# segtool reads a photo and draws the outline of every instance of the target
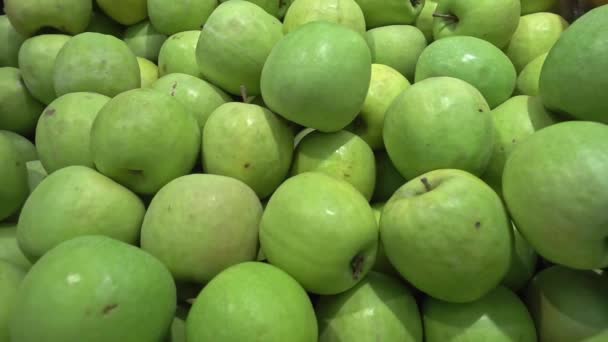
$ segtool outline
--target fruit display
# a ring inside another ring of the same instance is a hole
[[[608,0],[3,0],[0,10],[0,342],[608,342]]]

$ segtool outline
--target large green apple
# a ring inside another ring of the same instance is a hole
[[[163,44],[159,52],[158,60],[159,74],[161,77],[168,74],[175,73],[182,73],[191,75],[197,77],[202,78],[196,58],[196,48],[201,32],[200,30],[191,30],[177,33],[169,37]]]
[[[408,25],[392,25],[372,29],[366,32],[366,37],[372,56],[372,62],[389,66],[397,70],[409,80],[414,80],[416,65],[422,52],[428,45],[423,33],[418,28]]]
[[[20,248],[29,259],[35,261],[61,242],[83,235],[103,235],[132,244],[137,244],[145,209],[141,200],[129,190],[90,168],[82,166],[69,166],[50,174],[36,188],[28,198],[20,214],[17,235]]]
[[[85,31],[88,32],[95,32],[114,36],[118,38],[122,38],[125,28],[120,24],[115,21],[106,15],[102,12],[93,11],[89,24]]]
[[[264,101],[271,110],[298,124],[325,132],[339,131],[352,122],[362,107],[369,88],[371,76],[371,55],[365,39],[359,34],[339,24],[321,21],[306,24],[287,35],[274,47],[263,68],[261,80],[261,90]]]
[[[426,39],[429,43],[433,41],[433,25],[434,19],[433,14],[434,14],[438,4],[438,0],[426,0],[423,8],[416,20],[415,25],[424,35]]]
[[[19,51],[19,67],[24,82],[32,96],[44,104],[48,104],[56,98],[53,82],[53,75],[56,57],[61,49],[71,37],[66,35],[56,34],[50,34],[32,37],[26,40]]]
[[[574,118],[608,123],[608,98],[605,92],[608,87],[608,78],[601,75],[608,74],[608,65],[606,57],[608,53],[608,46],[605,42],[605,38],[608,33],[608,6],[602,6],[592,10],[574,22],[567,31],[565,31],[549,53],[543,66],[540,79],[540,94],[546,107],[550,110],[570,115]]]
[[[147,18],[148,17],[147,8],[147,0],[122,0],[118,1],[114,0],[95,0],[99,6],[110,18],[123,25],[133,25]]]
[[[476,87],[486,99],[491,108],[494,108],[508,99],[512,94],[516,84],[517,74],[513,64],[504,53],[493,45],[479,38],[464,36],[453,36],[435,41],[424,50],[420,56],[416,69],[415,81],[418,82],[430,77],[447,76],[461,79]]]
[[[228,268],[212,280],[198,295],[189,313],[186,323],[187,342],[226,342],[249,341],[258,337],[265,342],[317,342],[318,329],[313,306],[306,292],[295,280],[279,268],[261,262],[246,262]]]
[[[535,58],[549,51],[562,34],[569,26],[568,22],[563,18],[557,14],[551,13],[536,13],[527,15],[521,17],[517,28],[505,50],[506,53],[513,63],[518,73],[529,63]]]
[[[10,138],[4,135],[0,135],[0,221],[4,220],[17,212],[21,207],[25,201],[28,195],[27,170],[24,162],[19,155]]]
[[[147,0],[147,6],[149,19],[153,26],[160,32],[167,35],[172,35],[180,32],[192,30],[200,30],[218,4],[218,0],[200,0],[195,2],[188,0],[174,0],[170,1],[162,0]]]
[[[156,30],[154,26],[152,26],[150,22],[146,20],[128,27],[125,31],[123,39],[135,55],[156,62],[158,58],[161,47],[168,37],[164,34]]]
[[[262,250],[270,263],[284,270],[296,279],[309,292],[320,294],[336,294],[347,290],[360,282],[374,265],[378,242],[378,228],[372,209],[364,197],[352,186],[346,182],[318,172],[308,172],[289,178],[272,195],[265,209],[260,226],[260,241]]]
[[[385,151],[375,151],[376,171],[376,182],[372,199],[373,202],[385,202],[393,195],[396,190],[406,183],[406,181],[393,164],[388,155]]]
[[[10,329],[12,341],[32,342],[36,341],[61,342],[160,341],[166,334],[172,322],[176,306],[176,289],[171,275],[161,262],[134,246],[106,237],[93,235],[75,238],[62,243],[50,251],[34,265],[24,279],[18,293]]]
[[[294,153],[293,146],[294,135],[285,120],[265,108],[253,104],[239,103],[232,102],[222,105],[211,113],[204,127],[202,143],[202,164],[206,173],[222,175],[232,177],[240,180],[252,188],[260,198],[265,198],[272,194],[288,175]]]
[[[483,173],[491,156],[493,137],[493,124],[489,106],[479,91],[469,84],[459,79],[448,77],[433,77],[412,85],[395,100],[386,112],[383,133],[384,141],[387,152],[395,166],[406,179],[411,179],[425,172],[442,168],[462,169],[477,175]]]
[[[503,177],[503,185],[504,197],[516,226],[541,256],[552,262],[574,268],[587,269],[601,268],[608,266],[608,249],[606,243],[606,227],[608,215],[605,209],[608,204],[608,179],[604,176],[608,169],[608,127],[600,123],[574,121],[559,123],[538,131],[519,144],[512,152],[505,165]]]
[[[381,1],[375,0],[356,0],[363,12],[365,17],[366,25],[368,29],[391,25],[395,25],[414,24],[424,5],[425,0],[411,0],[407,1],[401,0],[385,0]]]
[[[469,302],[479,299],[497,286],[504,277],[511,263],[512,243],[512,229],[501,200],[491,188],[471,174],[464,171],[452,169],[444,169],[432,171],[410,181],[401,187],[386,204],[380,220],[380,236],[388,258],[401,275],[415,287],[433,297],[450,302]]]
[[[258,228],[262,213],[262,207],[255,193],[241,181],[228,177],[204,174],[192,174],[175,179],[162,188],[154,197],[147,210],[141,230],[141,248],[154,256],[164,263],[177,281],[184,281],[205,284],[226,268],[238,263],[255,260],[258,247]]]
[[[227,92],[240,95],[243,85],[251,96],[260,94],[260,78],[264,64],[273,47],[283,36],[281,22],[258,6],[248,1],[234,0],[221,4],[211,15],[202,30],[196,49],[196,56],[199,68],[204,78],[217,85]]]
[[[190,75],[179,73],[172,73],[162,77],[153,84],[151,88],[172,96],[188,109],[197,120],[201,133],[207,120],[213,111],[225,103],[232,101],[230,97],[220,89],[209,83],[196,77]]]
[[[538,261],[538,256],[536,252],[513,224],[514,238],[514,248],[510,267],[501,284],[509,288],[513,291],[518,291],[525,287],[536,272]]]
[[[126,43],[113,36],[96,33],[83,33],[71,38],[62,48],[56,58],[54,69],[53,78],[55,93],[59,96],[72,92],[94,92],[111,97],[128,90],[140,87],[141,83],[139,68],[136,57]]]
[[[27,88],[23,80],[19,69],[11,67],[2,67],[0,70],[0,129],[7,130],[26,136],[31,136],[35,129],[37,121],[44,108],[42,104],[33,97]]]
[[[505,102],[496,108],[491,112],[494,120],[494,139],[492,155],[482,179],[488,183],[498,194],[502,194],[502,180],[503,172],[507,158],[516,147],[520,143],[530,136],[536,131],[553,124],[557,121],[544,107],[541,101],[538,97],[521,96],[515,96]]]
[[[478,341],[507,342],[537,342],[537,336],[533,320],[523,302],[509,289],[499,286],[478,300],[468,303],[451,303],[428,297],[426,298],[422,307],[425,341],[430,342],[474,342]]]
[[[454,36],[473,36],[487,41],[502,49],[506,46],[517,28],[520,17],[521,6],[519,0],[440,0],[434,14],[433,35],[436,40],[447,37]]]
[[[307,23],[321,20],[342,25],[351,29],[363,35],[366,30],[366,25],[364,15],[361,9],[355,0],[295,0],[289,8],[285,15],[283,29],[284,33],[286,34]]]
[[[5,225],[0,223],[0,261],[6,261],[26,271],[31,268],[32,264],[19,247],[17,240],[17,225],[13,224]]]
[[[113,98],[101,109],[94,121],[91,130],[90,147],[95,165],[99,171],[136,192],[143,194],[153,194],[171,180],[189,173],[193,168],[199,154],[200,146],[200,130],[196,119],[179,101],[167,94],[148,88],[142,88],[125,92]]]
[[[531,282],[525,294],[525,301],[535,322],[539,337],[539,342],[565,342],[574,341],[597,342],[606,341],[608,337],[608,278],[591,271],[572,270],[562,266],[553,266],[538,273]]]
[[[339,294],[328,296],[321,296],[315,306],[315,310],[319,324],[319,342],[338,342],[347,341],[351,342],[378,341],[422,342],[422,324],[416,301],[406,286],[398,280],[389,276],[374,272],[370,272],[362,281],[348,291]]]
[[[20,47],[26,38],[26,37],[17,32],[11,24],[7,16],[5,15],[0,15],[0,67],[18,67],[18,54]]]
[[[20,160],[24,163],[38,159],[36,147],[30,140],[16,133],[9,131],[4,130],[0,130],[0,135],[4,135],[6,137],[12,142],[15,149]]]
[[[559,0],[521,0],[521,15],[523,15],[540,12],[548,12],[554,10],[558,7]]]
[[[159,73],[157,65],[151,61],[147,59],[141,57],[137,57],[137,61],[139,66],[140,71],[140,75],[141,87],[144,88],[150,87],[153,83],[157,81],[159,77]]]
[[[81,92],[66,94],[51,102],[44,111],[37,124],[35,140],[40,160],[46,171],[51,173],[57,170],[70,165],[80,165],[94,167],[93,160],[90,149],[90,133],[93,122],[101,108],[111,99],[107,96],[94,93]]]
[[[518,94],[532,96],[539,96],[539,87],[541,71],[545,61],[548,55],[548,52],[537,57],[529,63],[523,68],[518,76],[515,93]]]
[[[91,17],[92,9],[92,0],[6,0],[4,4],[4,10],[14,28],[23,35],[29,37],[44,29],[51,28],[73,35],[83,32],[88,25]]]
[[[0,342],[11,342],[9,331],[9,324],[12,319],[14,314],[18,291],[22,281],[26,274],[24,270],[4,260],[0,260],[0,303],[3,303],[0,307]],[[1,234],[3,228],[0,231]]]

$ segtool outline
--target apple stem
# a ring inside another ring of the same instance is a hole
[[[426,177],[424,177],[420,179],[425,188],[427,192],[430,192],[432,189],[431,185]]]
[[[458,21],[458,17],[452,14],[445,14],[437,13],[433,13],[432,17],[448,19],[456,22]]]
[[[245,85],[241,85],[240,88],[240,92],[242,99],[242,100],[244,103],[248,103],[248,99],[247,90]]]

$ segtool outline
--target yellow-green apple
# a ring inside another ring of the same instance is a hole
[[[364,15],[360,7],[355,0],[295,0],[288,9],[284,18],[283,31],[286,34],[309,22],[322,20],[342,25],[351,29],[363,35],[366,30],[366,25]]]
[[[548,52],[537,57],[525,66],[518,75],[515,92],[517,94],[532,96],[539,96],[539,89],[540,77],[543,65],[548,55]]]
[[[158,58],[159,76],[162,76],[173,73],[182,73],[191,75],[197,77],[202,78],[196,59],[196,48],[201,32],[200,30],[191,30],[177,33],[169,37],[163,44],[160,49]]]
[[[42,104],[33,97],[27,88],[24,81],[20,70],[13,67],[2,67],[0,70],[0,129],[7,130],[29,137],[31,136],[35,129],[37,121],[44,108]]]
[[[426,0],[411,0],[407,1],[397,0],[386,0],[382,1],[372,0],[356,0],[363,12],[365,17],[366,25],[368,29],[373,28],[391,25],[402,25],[406,24],[410,25],[415,23],[416,19],[420,14]]]
[[[158,68],[156,64],[149,60],[141,57],[137,57],[137,61],[139,66],[140,72],[140,79],[142,88],[150,87],[154,82],[158,80],[159,74]]]
[[[147,0],[123,0],[119,1],[111,0],[95,0],[104,13],[117,22],[123,25],[133,25],[147,18],[148,17],[147,8]]]
[[[125,42],[136,56],[145,58],[152,61],[157,61],[160,49],[167,38],[167,35],[159,32],[152,26],[150,22],[146,20],[128,27],[125,31],[123,39]]]
[[[206,22],[206,21],[218,4],[218,0],[205,0],[193,2],[189,0],[175,0],[171,1],[157,0],[147,0],[147,6],[149,19],[156,30],[166,35],[172,35],[180,32],[192,30],[199,30]]]
[[[50,28],[72,35],[83,32],[89,24],[93,7],[92,0],[6,0],[4,3],[4,10],[12,25],[18,32],[27,37],[35,35],[40,31]]]
[[[422,31],[425,37],[429,43],[433,41],[433,25],[434,19],[433,14],[434,14],[438,4],[437,3],[438,0],[426,0],[423,8],[415,22],[415,26]]]

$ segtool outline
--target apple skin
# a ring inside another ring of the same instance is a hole
[[[18,245],[17,238],[17,224],[0,224],[0,261],[6,261],[16,266],[25,271],[27,271],[31,268],[32,264],[22,252]]]
[[[111,99],[107,96],[94,93],[80,92],[66,94],[53,101],[46,108],[38,121],[35,138],[37,151],[42,164],[47,171],[51,173],[66,166],[75,165],[80,165],[94,168],[94,164],[90,149],[90,133],[93,122],[101,108]]]
[[[5,15],[0,15],[0,67],[18,67],[18,53],[20,48],[26,37],[17,32],[11,24],[7,16]]]
[[[157,61],[159,53],[161,47],[168,37],[164,34],[157,31],[154,26],[153,27],[149,21],[143,21],[126,28],[123,39],[136,56],[145,58],[154,62]]]
[[[144,88],[150,87],[153,83],[157,81],[159,76],[158,68],[156,64],[149,60],[141,57],[137,57],[137,61],[139,66],[140,72],[141,87]]]
[[[493,124],[489,106],[479,91],[469,84],[459,79],[448,77],[433,77],[412,85],[395,100],[386,112],[383,135],[386,151],[400,174],[407,179],[411,179],[431,170],[446,168],[462,169],[478,176],[483,173],[491,156],[493,137]]]
[[[214,341],[221,342],[246,341],[258,336],[266,342],[317,342],[318,328],[313,307],[309,297],[300,284],[279,268],[261,262],[246,262],[228,268],[212,280],[198,295],[189,313],[186,323],[187,341],[192,342]]]
[[[605,95],[605,89],[608,89],[608,78],[598,76],[608,74],[608,64],[605,59],[608,54],[608,44],[604,43],[604,38],[608,33],[608,6],[602,6],[591,10],[574,22],[567,31],[565,31],[549,53],[543,66],[540,79],[540,95],[547,109],[572,116],[577,119],[608,123],[608,99]]]
[[[200,150],[200,130],[194,116],[178,101],[170,96],[149,88],[141,88],[122,93],[110,100],[99,112],[91,129],[90,147],[95,165],[100,172],[126,186],[137,193],[152,195],[171,180],[189,173],[193,169]]]
[[[608,331],[606,327],[608,323],[608,278],[591,271],[572,270],[562,266],[553,266],[538,273],[530,283],[524,295],[525,301],[536,324],[540,342],[555,342],[578,341],[600,342],[608,339]]]
[[[7,130],[20,134],[27,137],[31,136],[35,129],[37,121],[44,108],[42,104],[33,97],[27,88],[22,78],[21,72],[19,69],[11,67],[2,67],[0,70],[0,129]]]
[[[536,13],[527,15],[521,17],[517,28],[505,50],[506,53],[513,63],[518,73],[529,63],[535,58],[549,51],[565,30],[569,27],[569,23],[565,19],[558,15],[553,13]]]
[[[392,25],[372,29],[366,32],[366,37],[372,56],[372,62],[378,64],[383,64],[391,67],[398,71],[409,80],[414,80],[416,65],[420,55],[427,46],[427,42],[423,34],[418,28],[408,25]]]
[[[30,195],[33,191],[48,175],[47,171],[44,168],[39,160],[33,160],[35,161],[30,161],[26,163],[27,173],[28,171],[28,184]]]
[[[0,222],[14,214],[19,210],[25,201],[29,193],[27,183],[27,172],[25,164],[17,153],[18,151],[14,146],[10,138],[4,135],[0,135]]]
[[[527,65],[523,68],[518,76],[515,93],[518,94],[532,96],[539,96],[539,87],[541,71],[545,61],[548,55],[548,52],[537,57],[533,60]]]
[[[272,195],[265,209],[260,226],[260,241],[262,250],[270,263],[284,270],[297,280],[309,292],[320,294],[335,294],[348,290],[362,280],[375,263],[378,241],[378,229],[373,211],[367,201],[356,189],[346,182],[321,173],[307,172],[287,179]]]
[[[121,39],[123,35],[125,28],[124,26],[118,23],[106,15],[102,12],[93,11],[91,17],[89,24],[85,31],[88,32],[93,32],[111,35],[117,38]]]
[[[4,130],[0,130],[0,135],[3,135],[9,139],[12,143],[15,149],[20,160],[24,163],[38,159],[38,155],[36,150],[36,146],[28,139],[20,135],[13,132]]]
[[[218,4],[218,0],[205,0],[193,2],[188,0],[174,0],[169,2],[162,0],[147,0],[147,7],[150,23],[160,32],[166,35],[172,35],[180,32],[192,30],[199,30],[204,25],[206,21]]]
[[[377,272],[388,275],[393,276],[399,277],[399,274],[395,268],[393,267],[385,253],[383,244],[379,240],[375,263],[372,268],[372,272]],[[386,203],[377,203],[372,205],[372,209],[375,215],[376,221],[379,225],[382,212]]]
[[[4,260],[0,260],[0,302],[3,304],[0,307],[0,341],[5,342],[10,342],[9,328],[15,309],[18,291],[22,281],[26,274],[24,270],[9,262]],[[2,234],[1,229],[0,234]]]
[[[420,14],[424,5],[425,1],[413,0],[415,1],[387,0],[382,1],[372,0],[356,0],[364,13],[366,24],[368,29],[391,25],[409,25],[414,24],[416,19]]]
[[[603,176],[608,168],[608,127],[599,123],[579,121],[559,123],[538,131],[519,144],[512,152],[506,162],[503,177],[503,186],[504,198],[514,221],[519,230],[539,254],[549,261],[577,269],[594,269],[608,266],[608,250],[605,243],[607,217],[605,208],[608,204],[608,194],[604,191],[608,186],[608,180]]]
[[[376,176],[374,153],[364,140],[352,133],[345,130],[331,133],[313,132],[305,136],[299,143],[294,154],[293,165],[290,174],[295,175],[307,172],[320,172],[344,181],[352,185],[369,201],[374,191]]]
[[[437,0],[426,0],[423,8],[416,20],[415,25],[424,35],[428,43],[430,43],[434,40],[433,33],[433,24],[434,20],[433,15],[437,7]]]
[[[283,31],[286,34],[307,23],[320,20],[331,22],[345,26],[363,35],[366,30],[366,25],[364,15],[361,9],[355,0],[294,0],[288,10],[284,18]]]
[[[50,27],[71,35],[79,34],[85,30],[89,23],[92,11],[92,0],[6,0],[4,4],[4,10],[12,25],[18,32],[27,37],[35,35],[39,30]]]
[[[407,281],[420,290],[435,298],[450,302],[461,303],[477,300],[492,290],[504,277],[511,263],[512,243],[512,229],[505,210],[499,197],[490,187],[468,172],[452,169],[444,169],[432,171],[410,181],[401,187],[386,204],[380,219],[380,238],[390,262]]]
[[[559,0],[521,0],[521,16],[525,15],[540,12],[550,12],[556,10],[558,6]]]
[[[202,30],[196,49],[196,57],[202,76],[229,93],[237,95],[241,93],[241,86],[245,86],[249,95],[260,95],[260,78],[266,59],[277,42],[283,37],[282,24],[278,19],[251,2],[238,0],[240,1],[229,1],[222,4],[212,13]]]
[[[104,13],[117,22],[127,26],[135,24],[147,18],[148,17],[147,8],[147,0],[124,0],[120,1],[110,0],[95,0]]]
[[[372,199],[373,202],[386,202],[394,193],[397,189],[406,183],[406,181],[393,164],[388,155],[385,151],[375,151],[376,171],[376,182]]]
[[[484,96],[492,109],[509,99],[515,88],[517,73],[509,58],[499,49],[487,42],[478,38],[465,36],[453,36],[435,41],[427,48],[421,54],[416,67],[416,82],[432,77],[445,76],[459,78],[476,87]]]
[[[24,279],[18,293],[10,329],[12,341],[27,341],[70,342],[83,341],[96,342],[119,341],[161,341],[171,325],[176,307],[176,288],[170,273],[158,260],[136,247],[107,237],[93,235],[74,238],[62,243],[50,251],[34,265]],[[42,315],[41,308],[45,308],[48,314]],[[35,325],[31,324],[32,320],[36,321]],[[78,327],[73,326],[78,321]]]
[[[514,248],[510,267],[501,284],[515,292],[522,290],[536,273],[538,262],[538,256],[536,252],[532,247],[519,232],[513,224],[514,240]]]
[[[435,12],[439,14],[451,14],[458,18],[456,22],[451,18],[435,17],[433,25],[433,35],[436,40],[452,36],[473,36],[488,41],[501,49],[506,46],[517,28],[520,17],[521,6],[519,0],[440,0]]]
[[[173,73],[182,73],[191,75],[199,78],[203,78],[200,72],[196,58],[196,48],[201,32],[200,30],[194,30],[192,31],[186,31],[177,33],[169,37],[163,44],[159,52],[158,60],[159,74],[160,77]]]
[[[425,342],[472,342],[476,341],[511,342],[537,342],[537,336],[533,320],[524,304],[515,293],[504,287],[499,286],[478,300],[468,303],[450,303],[428,297],[422,305],[422,313],[424,324]]]

